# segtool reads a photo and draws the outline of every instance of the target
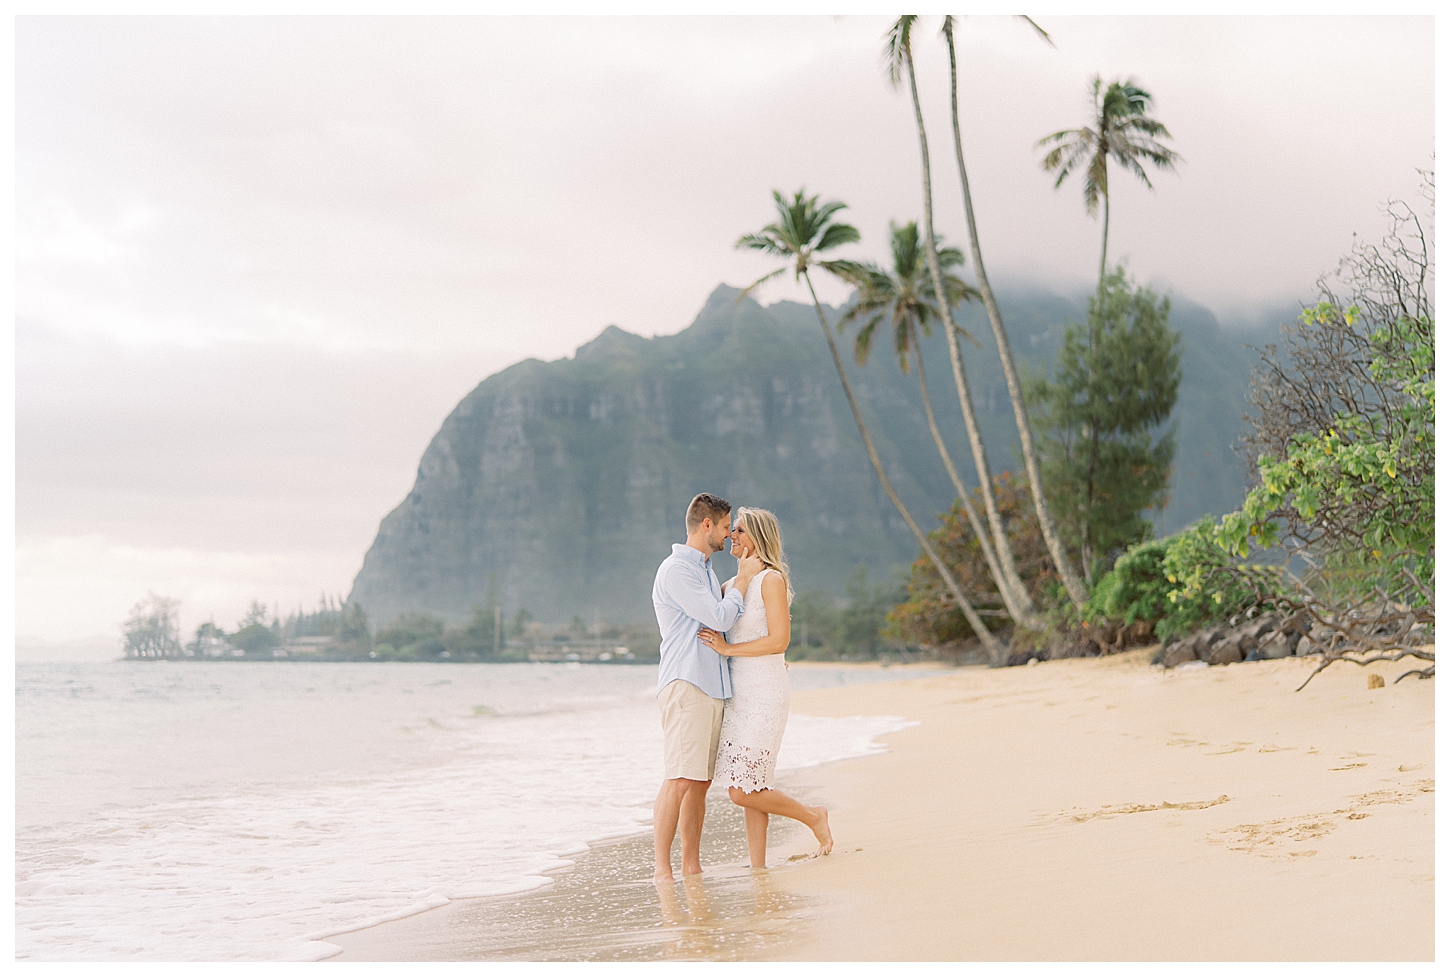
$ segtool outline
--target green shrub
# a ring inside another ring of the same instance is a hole
[[[1214,521],[1207,516],[1198,523],[1174,535],[1135,546],[1117,560],[1112,570],[1098,581],[1082,614],[1085,622],[1130,625],[1138,621],[1153,622],[1155,635],[1165,641],[1246,609],[1258,601],[1256,585],[1266,591],[1276,590],[1277,571],[1269,567],[1233,565],[1230,555],[1214,542]]]
[[[1151,540],[1133,547],[1117,559],[1112,570],[1099,580],[1084,611],[1086,620],[1105,619],[1130,625],[1138,621],[1157,622],[1172,610],[1168,598],[1173,585],[1164,577],[1163,562],[1170,540]]]
[[[1234,565],[1227,551],[1215,542],[1215,526],[1213,518],[1206,516],[1196,524],[1166,539],[1162,573],[1170,586],[1166,611],[1154,631],[1163,640],[1189,632],[1204,624],[1223,619],[1258,604],[1260,594],[1279,592],[1279,574],[1277,568],[1253,564]]]

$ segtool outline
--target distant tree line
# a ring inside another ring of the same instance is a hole
[[[526,607],[505,616],[497,603],[477,605],[470,620],[455,624],[423,612],[406,612],[373,630],[363,607],[325,594],[314,611],[297,610],[282,618],[256,599],[230,632],[208,620],[197,627],[192,641],[182,645],[176,617],[181,601],[153,594],[137,604],[123,626],[127,658],[187,658],[239,660],[519,662],[552,648],[580,651],[581,660],[598,660],[597,650],[625,648],[628,662],[652,663],[658,660],[660,636],[655,623],[587,622],[577,614],[567,622],[552,624],[537,621]],[[907,632],[887,632],[888,614],[907,597],[905,583],[871,584],[862,565],[848,581],[845,599],[814,591],[798,594],[793,605],[790,660],[864,660],[886,656],[918,657],[923,651]]]

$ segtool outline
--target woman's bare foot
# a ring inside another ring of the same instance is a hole
[[[810,808],[814,812],[818,812],[819,817],[817,822],[810,827],[819,843],[817,855],[825,855],[831,852],[833,845],[833,838],[829,827],[827,807],[821,806]]]

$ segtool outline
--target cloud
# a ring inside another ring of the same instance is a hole
[[[79,637],[116,626],[134,601],[151,588],[187,600],[183,613],[231,615],[251,599],[313,602],[320,590],[346,593],[381,517],[408,492],[419,456],[446,414],[480,379],[515,358],[511,351],[448,356],[256,343],[199,347],[133,346],[102,338],[80,337],[27,320],[17,329],[16,554],[17,627],[22,635]]]
[[[214,617],[218,625],[231,631],[254,598],[285,614],[299,607],[315,610],[320,594],[319,577],[350,581],[355,555],[347,549],[313,550],[297,546],[278,551],[229,551],[179,547],[137,547],[94,536],[53,536],[37,540],[17,539],[16,634],[27,637],[36,657],[90,656],[91,652],[105,647],[97,636],[110,635],[110,658],[119,655],[120,627],[132,606],[150,591],[181,599],[180,618],[183,635],[189,637],[199,624]]]
[[[683,329],[717,282],[745,285],[770,267],[732,244],[774,218],[768,192],[802,187],[845,202],[864,239],[852,256],[886,258],[886,224],[920,216],[920,172],[909,96],[886,85],[878,57],[888,17],[638,18],[19,17],[16,29],[16,531],[26,560],[16,563],[27,628],[61,627],[82,593],[104,594],[88,619],[111,621],[154,582],[229,607],[266,595],[257,574],[270,568],[305,592],[346,590],[381,517],[407,492],[419,457],[444,415],[482,377],[526,356],[566,356],[610,323],[647,336]],[[1056,49],[1010,18],[972,16],[958,27],[963,133],[987,264],[999,281],[1028,279],[1075,291],[1094,276],[1101,233],[1071,185],[1054,192],[1033,143],[1045,133],[1081,122],[1088,76],[1135,75],[1152,93],[1185,163],[1146,190],[1114,172],[1111,254],[1129,256],[1137,276],[1223,312],[1310,297],[1313,283],[1360,235],[1378,237],[1384,198],[1412,196],[1433,149],[1433,21],[1429,18],[1042,18]],[[916,40],[939,231],[960,244],[965,232],[950,136],[945,53],[930,17]],[[802,295],[788,280],[764,289],[763,301]],[[818,280],[823,301],[843,301],[845,285]]]

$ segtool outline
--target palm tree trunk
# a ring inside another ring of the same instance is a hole
[[[1085,484],[1085,501],[1082,528],[1082,559],[1083,573],[1086,586],[1092,587],[1093,583],[1092,562],[1093,558],[1090,535],[1092,512],[1095,501],[1095,486],[1096,466],[1099,455],[1099,429],[1096,420],[1092,428],[1092,434],[1089,444],[1089,455],[1087,473]]]
[[[922,549],[929,557],[977,636],[988,653],[990,662],[994,665],[1005,664],[1005,650],[982,621],[979,615],[966,599],[950,571],[904,505],[890,483],[855,399],[841,361],[835,341],[811,282],[808,271],[803,272],[837,372],[872,465],[884,491],[912,532]]]
[[[1026,609],[1016,606],[1015,596],[1004,579],[1002,569],[988,538],[987,532],[975,510],[970,497],[940,434],[926,384],[923,355],[917,337],[913,335],[912,347],[915,354],[920,390],[930,432],[954,486],[961,500],[986,562],[1008,612],[1016,623],[1023,623],[1031,612],[1030,603]],[[984,490],[984,494],[991,489],[989,484]]]
[[[988,280],[982,257],[965,163],[960,130],[957,94],[957,72],[952,31],[949,22],[945,29],[949,52],[951,75],[951,105],[956,154],[969,234],[969,247],[978,284],[999,351],[1023,451],[1024,462],[1041,532],[1055,566],[1072,601],[1080,606],[1086,603],[1089,595],[1083,583],[1074,570],[1070,556],[1062,542],[1046,500],[1033,436],[1018,375],[1001,314]]]
[[[1091,443],[1087,482],[1085,488],[1086,504],[1083,516],[1082,539],[1082,560],[1084,580],[1088,588],[1093,586],[1093,555],[1090,536],[1092,510],[1095,500],[1095,472],[1098,455],[1098,429],[1095,422]],[[1103,225],[1099,280],[1097,289],[1096,316],[1099,327],[1106,328],[1105,311],[1105,274],[1108,243],[1110,200],[1107,183],[1107,166],[1103,165]],[[1092,378],[1093,356],[1097,330],[1090,320],[1088,326],[1089,350],[1088,381],[1091,386]]]
[[[1105,177],[1105,182],[1103,190],[1103,207],[1104,211],[1103,222],[1102,245],[1100,260],[1100,269],[1098,285],[1098,294],[1099,311],[1101,315],[1104,296],[1106,260],[1108,245],[1109,215],[1109,206],[1110,202],[1107,190]]]
[[[905,58],[920,144],[923,194],[923,223],[926,255],[938,303],[938,310],[946,331],[954,378],[979,480],[990,516],[996,513],[995,499],[992,493],[991,475],[969,391],[950,302],[944,284],[934,230],[928,141],[926,137],[914,70],[914,60],[908,47]],[[1004,602],[1015,622],[1024,623],[1034,617],[1030,597],[1017,572],[1003,532],[996,540],[999,586]],[[979,540],[984,551],[990,546],[986,536],[979,534]],[[971,511],[970,498],[963,493],[963,504]],[[994,534],[1002,522],[998,515],[994,529]]]
[[[967,409],[963,413],[975,464],[978,470],[988,472],[983,489],[985,512],[995,543],[999,562],[1002,566],[1009,586],[1014,590],[1017,601],[1024,609],[1027,622],[1038,628],[1041,624],[1027,588],[1015,568],[1015,560],[994,493],[991,489],[992,482],[989,465],[974,410]],[[961,379],[959,399],[966,387],[966,373],[961,347],[959,342],[951,352]],[[968,396],[967,403],[970,409],[971,402]]]

